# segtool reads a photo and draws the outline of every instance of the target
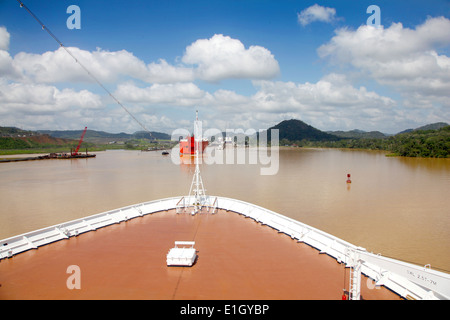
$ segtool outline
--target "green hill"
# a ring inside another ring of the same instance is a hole
[[[407,133],[419,130],[435,130],[440,129],[449,125],[448,123],[442,122],[438,122],[436,123],[428,124],[415,129],[407,129],[398,133],[398,134]]]
[[[427,126],[419,128],[411,132],[398,134],[388,139],[391,144],[387,149],[397,155],[412,157],[427,157],[446,158],[450,157],[450,127],[448,125],[439,129],[428,129],[424,130],[420,128],[431,128]]]
[[[450,158],[450,126],[442,122],[428,125],[394,135],[390,136],[384,134],[378,131],[366,132],[360,130],[329,132],[323,132],[299,120],[292,119],[283,121],[269,129],[269,140],[270,138],[270,129],[279,129],[279,135],[280,145],[290,145],[295,144],[301,147],[319,147],[342,148],[379,150],[388,151],[392,155],[411,157],[423,157],[446,158]]]
[[[364,138],[354,139],[356,138],[343,139],[339,141],[326,141],[318,143],[303,144],[306,146],[345,148],[381,150],[389,151],[392,155],[412,157],[450,158],[450,125],[439,129],[425,130],[417,130],[409,131],[383,138]]]
[[[299,120],[293,119],[289,120],[285,120],[274,126],[268,129],[268,139],[270,139],[270,129],[279,129],[279,137],[280,141],[285,139],[291,142],[306,140],[309,141],[335,141],[341,139],[334,135],[324,132],[313,127]]]
[[[76,142],[75,140],[60,138],[51,137],[47,134],[43,134],[36,132],[32,131],[28,131],[13,127],[0,127],[0,150],[14,150],[33,149],[48,148],[67,147],[70,149]]]

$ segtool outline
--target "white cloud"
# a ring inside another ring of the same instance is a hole
[[[396,102],[390,98],[382,96],[363,87],[356,88],[342,74],[331,74],[314,83],[301,83],[261,80],[253,81],[257,93],[250,96],[240,95],[233,91],[220,89],[212,93],[202,90],[192,83],[164,84],[155,84],[146,88],[141,88],[132,83],[120,85],[115,94],[123,101],[132,106],[145,106],[142,112],[147,108],[151,109],[156,106],[178,106],[193,110],[199,108],[207,125],[224,130],[228,128],[248,128],[263,129],[273,125],[278,121],[294,117],[326,130],[344,128],[353,129],[361,126],[360,121],[370,122],[369,127],[374,130],[395,114]]]
[[[329,58],[331,62],[352,67],[382,84],[395,88],[408,100],[413,98],[412,94],[418,94],[423,97],[447,97],[450,90],[450,57],[437,53],[438,48],[450,45],[450,20],[443,17],[439,18],[430,18],[414,29],[404,28],[401,23],[394,23],[388,28],[376,28],[364,25],[355,30],[341,29],[336,31],[336,34],[329,43],[325,44],[318,49],[319,55],[323,58]]]
[[[214,81],[230,78],[266,79],[275,76],[279,71],[278,63],[267,49],[257,46],[246,47],[238,40],[220,35],[197,41],[187,48],[181,65],[172,65],[163,59],[147,64],[126,50],[112,52],[99,49],[91,52],[74,47],[67,48],[97,79],[108,86],[117,84],[114,94],[137,118],[151,127],[166,131],[162,124],[175,126],[175,122],[167,118],[164,114],[154,115],[155,108],[161,111],[171,107],[201,107],[217,111],[221,108],[235,110],[237,105],[244,105],[251,100],[232,91],[220,89],[212,94],[199,88],[193,81],[199,79]],[[32,129],[41,127],[50,128],[72,128],[95,123],[96,128],[114,131],[121,130],[132,131],[141,129],[125,112],[106,95],[101,96],[87,90],[78,91],[70,88],[75,83],[90,83],[94,81],[63,48],[38,54],[21,52],[12,57],[6,50],[0,50],[0,103],[1,125],[17,125]],[[1,47],[7,49],[9,42],[9,33],[2,27],[1,40],[7,39]],[[140,86],[134,84],[133,80],[138,80]]]
[[[145,77],[141,78],[146,82],[153,83],[164,83],[185,82],[189,82],[194,80],[194,69],[182,66],[174,66],[167,63],[164,59],[160,59],[157,64],[153,62],[147,65],[148,73]]]
[[[5,77],[12,78],[16,79],[21,77],[20,72],[15,68],[13,64],[13,60],[8,52],[10,40],[10,35],[5,27],[0,27],[0,78]]]
[[[330,23],[336,20],[336,10],[333,8],[325,7],[315,4],[307,8],[297,14],[298,21],[303,27],[313,22],[318,21],[324,22],[326,23]]]
[[[250,46],[247,50],[244,46],[241,41],[219,34],[207,39],[201,39],[188,46],[182,60],[186,64],[196,65],[196,77],[208,81],[216,81],[233,78],[236,79],[242,78],[255,79],[268,79],[277,76],[280,70],[278,63],[269,50],[260,46]]]
[[[351,62],[356,59],[355,63],[366,63],[374,61],[378,61],[383,62],[402,59],[402,57],[433,50],[437,47],[450,44],[450,20],[443,17],[438,18],[430,18],[423,24],[419,26],[414,30],[408,28],[404,28],[401,23],[394,23],[388,28],[377,28],[366,25],[362,25],[355,31],[344,28],[336,30],[336,36],[333,37],[330,42],[320,47],[318,51],[322,57],[331,56],[335,58],[340,62]]]
[[[304,83],[261,81],[254,83],[261,88],[252,98],[253,102],[252,112],[264,112],[277,115],[273,118],[283,119],[294,117],[325,130],[344,128],[348,129],[361,128],[362,121],[367,127],[376,130],[383,126],[383,121],[393,115],[396,102],[392,99],[368,90],[363,86],[356,88],[341,74],[330,74],[315,83]],[[374,110],[378,111],[375,115]]]
[[[19,79],[22,77],[20,71],[15,68],[13,62],[13,60],[8,52],[4,50],[0,50],[0,77],[12,79]]]
[[[81,123],[85,124],[92,123],[99,119],[91,116],[102,113],[104,105],[100,96],[86,90],[77,91],[66,88],[61,90],[56,87],[42,84],[7,83],[4,79],[0,79],[0,125],[5,126],[17,126],[26,129],[47,129],[56,128],[75,129],[81,127]]]
[[[388,117],[395,117],[394,107],[395,101],[377,94],[362,87],[357,88],[351,85],[344,75],[331,74],[315,83],[300,83],[262,80],[254,82],[256,93],[250,96],[244,96],[230,90],[219,89],[211,94],[192,83],[156,84],[142,88],[131,82],[120,84],[114,94],[150,130],[168,131],[180,127],[190,128],[191,122],[187,124],[184,116],[168,119],[166,114],[171,112],[167,108],[183,108],[190,113],[199,108],[206,126],[223,129],[230,128],[246,128],[265,129],[284,119],[297,118],[324,130],[345,128],[349,129],[360,128],[363,122],[371,129],[380,129],[380,125],[387,122]],[[87,125],[102,130],[116,132],[123,131],[132,132],[141,129],[122,109],[107,98],[103,99],[87,90],[77,91],[70,89],[59,90],[55,87],[44,84],[24,84],[18,83],[6,84],[3,80],[0,84],[0,112],[3,125],[15,123],[31,129],[42,128],[44,116],[46,128],[75,128]]]
[[[0,29],[0,50],[6,50],[6,52],[9,48],[10,39],[10,35],[6,28],[3,26],[1,26]]]
[[[147,65],[141,60],[128,51],[124,50],[112,52],[99,49],[95,51],[91,52],[74,47],[70,47],[66,49],[100,81],[107,83],[115,82],[121,77],[129,77],[151,83],[162,83],[185,82],[194,80],[192,69],[187,67],[170,65],[163,58],[157,62],[153,62]],[[75,82],[92,82],[94,81],[78,63],[66,52],[64,48],[59,48],[58,50],[46,52],[42,54],[34,54],[22,52],[17,54],[11,64],[26,78],[30,81],[44,83]]]
[[[0,85],[0,102],[2,113],[13,113],[17,115],[24,113],[31,114],[45,114],[66,111],[73,107],[84,109],[95,109],[100,108],[102,104],[100,97],[86,90],[76,91],[69,89],[60,90],[55,87],[42,84],[28,84],[14,83],[8,84],[1,80]]]
[[[114,94],[119,100],[128,103],[147,105],[159,105],[182,106],[193,106],[197,104],[205,104],[210,98],[210,94],[200,89],[193,83],[158,84],[154,84],[149,87],[141,88],[131,83],[124,84],[120,84]]]
[[[172,65],[163,59],[147,64],[126,50],[110,52],[101,49],[91,52],[74,47],[66,49],[102,83],[113,83],[123,78],[130,78],[139,80],[149,83],[165,83],[190,82],[199,79],[210,81],[217,81],[232,78],[267,79],[274,77],[279,73],[278,63],[268,49],[258,46],[250,46],[247,50],[239,40],[221,35],[215,35],[211,38],[198,40],[186,48],[186,52],[182,59],[186,65]],[[64,48],[60,48],[54,51],[50,51],[40,54],[21,52],[11,58],[7,52],[0,50],[0,71],[11,78],[37,83],[92,82],[94,81]],[[2,39],[9,39],[7,31],[3,27],[0,31],[0,48],[7,47],[7,43],[2,47]]]
[[[23,75],[27,79],[32,82],[45,83],[72,82],[93,82],[93,80],[81,66],[68,54],[64,48],[59,48],[58,50],[46,52],[42,54],[36,54],[21,52],[14,57],[14,65]],[[132,54],[124,50],[113,52],[106,51],[99,49],[93,52],[91,52],[74,47],[69,47],[68,49],[77,59],[82,64],[98,79],[102,82],[115,82],[121,76],[131,76],[140,79],[147,76],[145,63],[137,58]]]

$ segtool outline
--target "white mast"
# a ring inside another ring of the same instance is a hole
[[[195,198],[194,199],[194,212],[192,213],[197,213],[206,203],[206,195],[202,180],[200,173],[199,164],[199,143],[202,143],[203,137],[202,139],[201,121],[198,120],[198,111],[196,111],[196,119],[194,123],[194,149],[195,153],[194,157],[195,165],[195,171],[191,185],[189,195],[189,203],[191,203],[191,197]]]

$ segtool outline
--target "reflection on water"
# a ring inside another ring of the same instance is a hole
[[[260,175],[260,165],[241,164],[201,164],[201,171],[207,194],[236,198],[263,206],[325,231],[374,252],[423,265],[430,263],[434,267],[450,270],[450,196],[450,159],[424,159],[385,157],[384,153],[380,152],[326,149],[279,149],[279,169],[276,175]],[[123,151],[97,152],[97,159],[49,160],[0,164],[0,239],[47,226],[127,205],[160,198],[183,195],[188,193],[194,169],[193,163],[173,164],[170,157],[157,152]],[[347,173],[351,174],[352,184],[346,184]]]

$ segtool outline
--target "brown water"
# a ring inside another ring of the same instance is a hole
[[[450,159],[420,159],[387,157],[381,152],[328,149],[281,149],[279,155],[279,169],[276,175],[260,175],[260,165],[240,164],[201,164],[201,171],[207,194],[236,198],[265,207],[325,231],[376,253],[416,263],[420,265],[431,264],[432,268],[450,269]],[[124,206],[155,199],[188,194],[195,166],[186,164],[174,165],[169,156],[164,156],[159,152],[121,151],[97,152],[97,157],[92,159],[31,161],[0,164],[0,239],[30,231],[47,226]],[[351,173],[352,183],[346,184],[347,173]]]

